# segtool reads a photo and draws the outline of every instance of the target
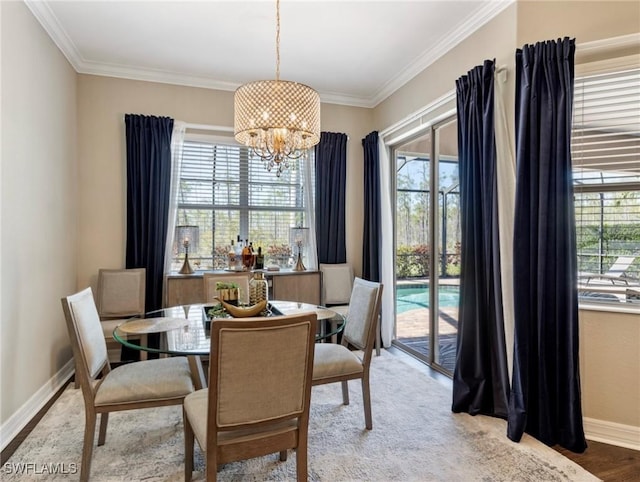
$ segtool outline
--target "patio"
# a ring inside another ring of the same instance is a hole
[[[430,332],[429,313],[429,308],[421,306],[396,314],[396,336],[395,341],[403,345],[403,347],[415,355],[428,359],[429,355]],[[458,321],[458,307],[443,306],[439,308],[438,331],[438,340],[439,358],[434,361],[448,371],[453,372],[455,365]],[[429,279],[405,279],[397,281],[397,287],[416,285],[423,285],[427,290]],[[459,278],[442,278],[438,281],[440,286],[459,286]]]

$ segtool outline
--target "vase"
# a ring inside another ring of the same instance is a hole
[[[268,281],[264,277],[263,272],[256,272],[253,277],[250,281],[250,304],[254,305],[264,300],[268,300]]]

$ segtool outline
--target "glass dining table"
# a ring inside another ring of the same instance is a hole
[[[202,358],[210,354],[210,344],[209,327],[211,322],[208,313],[213,307],[214,303],[203,303],[170,307],[146,313],[143,318],[137,317],[128,320],[116,327],[113,333],[114,339],[123,345],[142,353],[141,359],[145,359],[148,352],[162,355],[187,356],[191,368],[196,389],[206,387],[206,380],[202,366]],[[305,303],[272,300],[268,305],[266,316],[288,315],[315,312],[318,319],[318,331],[316,335],[316,342],[328,341],[343,330],[346,321],[343,315],[326,307]],[[148,340],[155,340],[151,344]]]

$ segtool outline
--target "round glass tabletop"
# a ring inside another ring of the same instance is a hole
[[[209,328],[211,321],[208,312],[213,307],[214,303],[202,303],[166,308],[146,313],[144,318],[132,318],[119,325],[113,332],[114,339],[126,346],[133,349],[147,352],[180,355],[208,355],[210,350]],[[268,310],[268,316],[287,315],[302,313],[315,312],[318,318],[318,332],[316,336],[316,341],[322,341],[335,336],[344,329],[345,321],[344,316],[328,308],[311,304],[287,301],[274,301],[269,301]]]

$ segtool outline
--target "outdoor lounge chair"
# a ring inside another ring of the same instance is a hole
[[[581,277],[587,285],[594,281],[600,281],[596,284],[602,284],[602,282],[615,285],[618,284],[628,284],[628,278],[627,271],[633,263],[635,259],[635,256],[619,256],[607,272],[603,274],[589,273],[582,275]]]

